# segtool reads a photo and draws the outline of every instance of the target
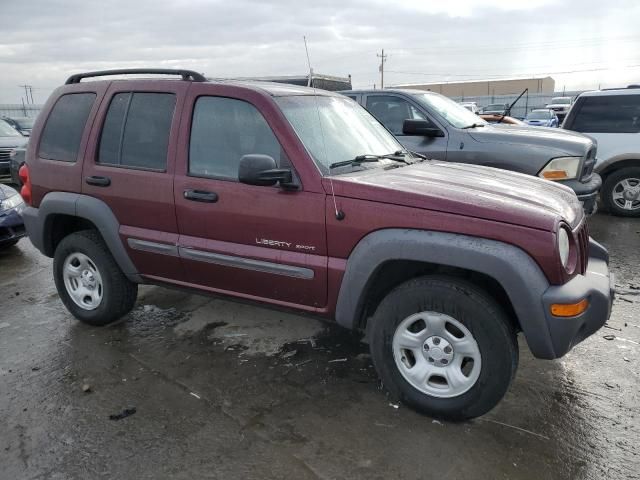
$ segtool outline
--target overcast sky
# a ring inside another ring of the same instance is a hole
[[[386,0],[273,1],[265,0],[103,0],[96,2],[85,0],[0,0],[2,31],[0,38],[0,103],[19,103],[24,92],[17,85],[33,84],[36,103],[40,103],[71,73],[89,70],[124,67],[185,67],[216,77],[256,76],[302,74],[308,72],[302,36],[306,35],[315,72],[344,76],[352,74],[354,87],[379,87],[378,54],[383,47],[387,56],[385,85],[549,74],[556,79],[556,89],[583,89],[640,83],[640,2],[636,0],[605,1],[595,0],[405,0],[398,2]]]

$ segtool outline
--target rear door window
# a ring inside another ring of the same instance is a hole
[[[640,95],[606,95],[594,97],[581,97],[580,104],[576,106],[578,110],[572,124],[569,128],[574,131],[598,133],[640,133]]]
[[[42,158],[53,160],[72,162],[76,162],[81,141],[90,112],[96,98],[96,93],[78,93],[76,94],[67,94],[59,98],[52,110],[45,125],[40,142],[38,155]]]
[[[175,94],[167,93],[126,92],[116,94],[111,101],[102,130],[97,160],[100,164],[162,171],[166,169],[169,138],[176,100]]]

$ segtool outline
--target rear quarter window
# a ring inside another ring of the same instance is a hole
[[[60,97],[54,106],[47,120],[41,137],[38,156],[46,159],[70,162],[76,162],[83,133],[92,107],[96,98],[96,93],[79,93],[75,94],[67,94]]]

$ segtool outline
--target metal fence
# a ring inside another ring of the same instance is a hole
[[[7,117],[36,117],[42,108],[42,105],[37,105],[31,104],[27,105],[15,104],[0,104],[0,117],[6,116]]]
[[[511,115],[518,118],[524,118],[528,112],[534,109],[545,108],[546,105],[550,104],[552,98],[561,96],[574,97],[583,92],[581,91],[567,91],[565,92],[557,92],[552,94],[542,93],[524,94],[511,110]],[[475,102],[480,107],[484,107],[490,104],[510,104],[515,101],[519,94],[511,95],[494,95],[478,96],[450,97],[457,102]]]

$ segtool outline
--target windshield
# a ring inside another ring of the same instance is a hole
[[[280,97],[276,99],[283,112],[323,174],[329,174],[329,165],[339,162],[351,160],[360,155],[387,155],[404,149],[390,133],[372,116],[363,108],[348,98],[329,96],[305,96]],[[375,166],[385,165],[393,162],[382,159],[379,163],[369,164]]]
[[[462,128],[474,125],[486,125],[486,122],[478,116],[454,101],[446,97],[437,94],[429,93],[423,94],[413,94],[413,97],[446,120],[448,123],[457,128]]]
[[[571,99],[570,98],[562,97],[555,97],[557,98],[552,98],[551,103],[554,104],[565,104],[567,105],[571,103]]]
[[[0,137],[10,137],[21,136],[21,134],[5,121],[4,120],[0,120]]]
[[[551,118],[551,114],[549,111],[543,110],[539,110],[535,111],[531,111],[527,117],[529,119],[547,119]]]
[[[18,124],[20,128],[25,129],[30,129],[33,127],[34,121],[35,119],[27,117],[23,117],[25,118],[14,118],[13,120]]]

